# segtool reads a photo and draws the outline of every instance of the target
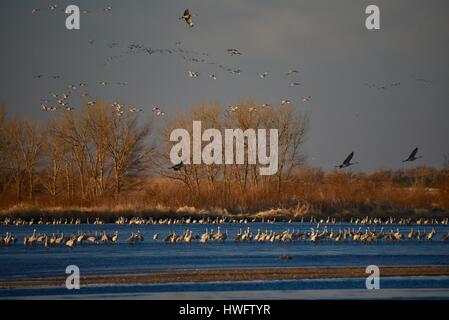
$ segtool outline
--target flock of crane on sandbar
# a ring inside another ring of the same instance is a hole
[[[390,217],[386,218],[376,217],[353,218],[347,219],[339,218],[328,216],[327,219],[314,217],[307,218],[303,217],[299,219],[284,219],[276,220],[276,218],[266,219],[263,217],[243,217],[239,218],[235,217],[206,217],[196,218],[192,217],[170,218],[151,218],[133,217],[129,218],[121,216],[115,220],[114,224],[121,225],[179,225],[202,224],[210,225],[219,224],[245,224],[252,223],[273,224],[277,222],[292,224],[291,223],[329,224],[346,223],[358,225],[391,225],[395,224],[402,225],[409,225],[413,224],[422,225],[449,225],[449,217],[439,219],[435,218],[401,218]],[[17,218],[15,219],[7,217],[0,219],[0,225],[9,226],[56,225],[80,225],[84,224],[103,225],[107,223],[99,218],[82,220],[81,218],[59,218],[45,219],[42,217],[38,219],[33,218],[29,219]]]
[[[357,229],[349,227],[340,227],[336,232],[332,226],[325,225],[322,229],[319,223],[315,227],[311,227],[309,231],[302,231],[293,229],[289,229],[282,231],[275,231],[266,229],[263,231],[259,228],[255,234],[249,226],[245,229],[240,228],[238,232],[233,238],[235,242],[257,242],[262,243],[304,241],[314,242],[327,241],[332,241],[337,242],[348,241],[364,243],[369,243],[377,241],[400,241],[405,239],[419,241],[432,241],[437,233],[434,227],[427,231],[419,227],[416,229],[412,227],[408,233],[403,233],[398,228],[385,231],[383,226],[378,230],[367,227],[363,230],[361,226]],[[32,234],[24,237],[23,244],[28,247],[35,246],[41,244],[46,247],[52,247],[60,245],[64,245],[69,248],[75,247],[84,243],[97,245],[102,244],[114,244],[118,243],[119,237],[118,231],[108,235],[105,231],[91,233],[86,233],[79,231],[68,236],[63,233],[57,232],[50,235],[45,233],[39,234],[34,230]],[[170,231],[167,235],[162,237],[159,233],[155,233],[151,236],[153,241],[161,240],[166,243],[184,243],[189,244],[193,241],[198,241],[203,244],[213,242],[224,242],[229,238],[228,231],[223,232],[219,225],[216,232],[212,229],[207,228],[203,234],[195,233],[189,228],[185,228],[183,232],[178,234],[174,231]],[[0,235],[0,246],[9,246],[13,245],[17,242],[17,238],[12,233],[8,232],[4,235]],[[133,233],[126,239],[126,243],[131,244],[139,243],[144,241],[144,236],[139,230]],[[449,241],[449,231],[441,235],[441,241]]]

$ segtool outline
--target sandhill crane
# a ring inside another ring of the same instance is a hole
[[[303,96],[301,101],[304,103],[308,102],[313,98],[310,96]]]
[[[413,227],[408,234],[408,238],[409,240],[413,240],[414,236],[415,238],[415,233],[413,229]]]
[[[201,243],[205,243],[210,239],[210,235],[208,231],[208,230],[207,228],[205,233],[201,235],[200,241]]]
[[[180,20],[185,20],[185,21],[190,28],[192,28],[194,26],[192,18],[192,14],[191,16],[189,9],[186,9],[183,14],[179,19]]]
[[[191,70],[188,70],[188,74],[190,78],[191,77],[194,78],[199,77],[199,73]]]
[[[448,233],[443,235],[441,238],[444,242],[445,241],[449,240],[449,231]]]
[[[180,163],[175,165],[171,167],[168,168],[171,169],[175,171],[180,171],[184,166],[184,164],[182,160]]]
[[[183,239],[185,243],[190,243],[192,239],[192,231],[190,230],[191,231],[186,231],[185,235],[184,235]]]
[[[426,237],[428,241],[432,240],[432,239],[435,234],[436,233],[434,228],[432,228],[432,231],[428,233]]]
[[[112,235],[111,240],[111,242],[116,243],[118,240],[118,231],[114,231],[116,232]]]
[[[408,158],[402,161],[403,162],[412,162],[420,158],[422,158],[422,156],[420,156],[416,157],[417,151],[418,153],[418,148],[416,147],[411,153]]]
[[[241,55],[241,53],[238,49],[232,48],[231,49],[227,49],[227,51],[231,56],[234,55]]]
[[[238,106],[228,106],[228,112],[236,112],[239,108]]]
[[[54,238],[54,244],[57,245],[61,244],[63,242],[64,238],[64,234],[62,232],[59,236]]]
[[[77,236],[79,237],[76,238],[76,242],[82,244],[82,242],[85,238],[85,234],[84,233]]]
[[[100,242],[107,243],[109,241],[109,237],[106,233],[106,232],[103,231],[100,237]]]
[[[335,166],[338,168],[344,168],[348,167],[352,165],[358,164],[358,162],[351,163],[351,161],[354,155],[354,152],[351,152],[343,162],[342,164]]]
[[[71,238],[67,240],[65,244],[66,244],[67,247],[72,248],[74,247],[76,239],[75,237],[71,237]]]

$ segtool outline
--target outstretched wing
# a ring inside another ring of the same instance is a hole
[[[351,152],[344,161],[343,164],[345,165],[349,165],[351,160],[352,160],[353,156],[354,156],[354,152]]]
[[[418,151],[418,150],[417,146],[411,153],[408,158],[409,159],[415,158],[416,155]]]

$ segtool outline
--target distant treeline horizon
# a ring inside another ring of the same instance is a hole
[[[404,170],[377,170],[371,173],[354,173],[348,170],[333,170],[328,172],[308,166],[303,148],[308,128],[308,115],[289,105],[262,107],[250,100],[239,102],[238,108],[224,108],[218,104],[202,102],[189,110],[164,119],[164,125],[158,125],[159,117],[139,119],[139,114],[134,112],[117,113],[114,107],[98,101],[94,106],[86,104],[75,110],[59,112],[45,123],[26,118],[8,117],[4,107],[0,107],[0,210],[6,211],[23,208],[96,208],[126,208],[139,211],[160,206],[174,209],[189,206],[201,209],[223,209],[232,213],[261,211],[276,208],[295,208],[297,214],[343,213],[347,211],[355,214],[396,212],[449,212],[449,160],[442,169],[422,167]],[[183,128],[191,132],[193,120],[201,121],[203,129],[239,128],[243,131],[250,128],[279,129],[279,170],[274,176],[260,176],[257,164],[249,164],[246,158],[244,164],[220,165],[186,165],[178,171],[170,170],[169,151],[174,143],[169,141],[170,132],[176,128]]]

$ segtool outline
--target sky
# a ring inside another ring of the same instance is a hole
[[[295,108],[309,113],[310,120],[305,149],[309,165],[329,170],[342,161],[351,151],[355,152],[354,161],[361,162],[350,170],[403,169],[421,165],[440,167],[449,151],[449,22],[447,18],[449,2],[444,0],[401,0],[389,1],[331,0],[295,1],[279,0],[215,1],[211,0],[157,1],[136,0],[84,1],[1,0],[0,6],[0,103],[5,105],[8,114],[45,120],[52,116],[41,110],[41,99],[51,98],[50,93],[67,91],[67,85],[89,84],[82,90],[89,92],[92,97],[110,102],[118,100],[143,109],[149,115],[154,105],[161,106],[169,117],[178,109],[187,109],[203,100],[219,103],[226,106],[251,97],[254,101],[277,103],[284,98],[292,100]],[[73,3],[89,13],[81,13],[81,29],[69,31],[65,26],[65,7]],[[365,9],[370,3],[380,7],[380,30],[366,30],[365,25]],[[188,28],[185,22],[178,19],[187,7],[193,15],[194,28]],[[417,146],[422,159],[406,164],[401,162]],[[237,48],[243,54],[232,56],[225,51],[229,48]],[[199,78],[188,78],[187,70],[199,72]],[[231,74],[226,68],[242,70],[240,75]],[[288,69],[297,69],[300,73],[286,76]],[[312,96],[311,102],[301,103],[303,96]],[[58,4],[57,10],[49,12],[49,4]],[[257,73],[269,72],[269,76],[262,80]],[[128,49],[131,44],[139,44],[142,49]],[[217,80],[209,80],[209,74],[216,74]],[[35,8],[42,9],[36,15],[30,12]],[[302,86],[290,86],[290,82],[299,82]],[[106,88],[100,85],[100,81],[108,81]],[[110,6],[113,10],[109,13],[102,10]],[[155,50],[151,55],[143,49]],[[77,105],[79,97],[70,103]],[[157,49],[170,49],[159,53]],[[201,62],[189,61],[193,57]]]

